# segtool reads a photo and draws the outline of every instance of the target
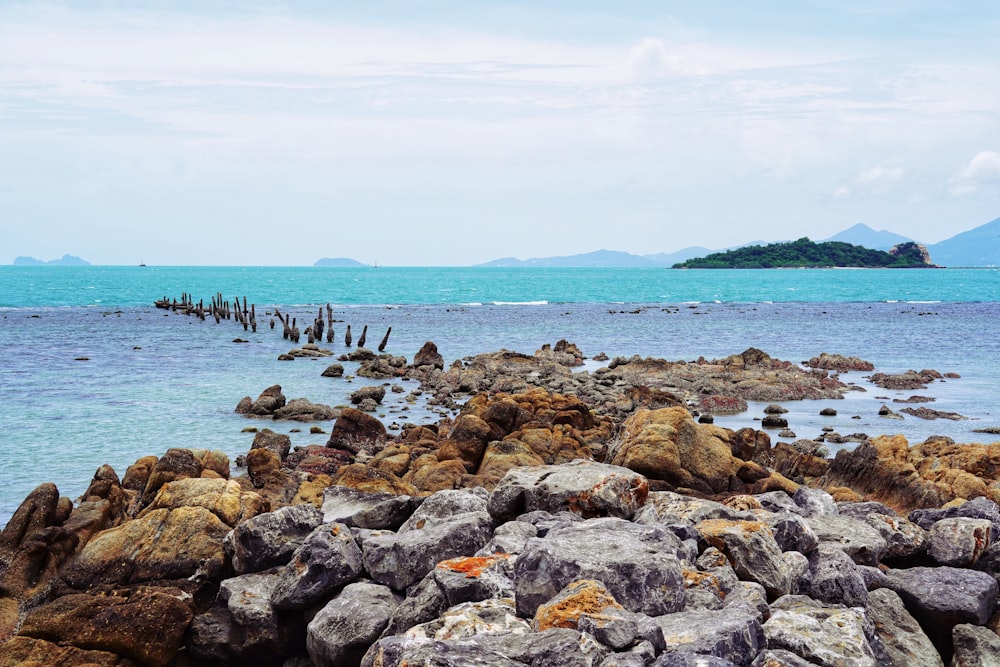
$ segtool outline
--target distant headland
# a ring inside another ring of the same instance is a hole
[[[64,254],[61,258],[45,261],[26,256],[19,256],[14,259],[13,264],[24,266],[40,266],[44,265],[49,266],[90,266],[91,263],[75,255]]]

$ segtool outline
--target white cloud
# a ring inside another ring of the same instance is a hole
[[[681,59],[675,54],[671,54],[662,40],[651,38],[647,38],[631,49],[631,65],[634,76],[639,80],[654,79],[681,72]]]
[[[950,181],[949,188],[952,193],[958,195],[970,194],[980,191],[983,187],[993,185],[1000,185],[1000,153],[990,150],[980,152],[961,170],[959,174]]]
[[[855,181],[860,190],[868,194],[880,195],[889,193],[898,185],[905,175],[904,169],[900,167],[875,166],[864,170],[856,177]]]

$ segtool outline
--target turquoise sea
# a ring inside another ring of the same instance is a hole
[[[0,525],[4,525],[25,495],[41,481],[54,481],[70,498],[82,493],[99,464],[110,463],[121,474],[136,458],[175,446],[219,448],[234,458],[248,449],[253,435],[240,432],[248,424],[292,433],[293,445],[323,443],[326,436],[309,436],[307,424],[248,421],[232,412],[238,400],[277,382],[287,395],[338,406],[357,387],[374,382],[320,377],[328,361],[276,361],[291,345],[269,326],[267,312],[276,306],[306,322],[322,304],[331,303],[337,320],[334,352],[344,352],[343,329],[350,323],[355,341],[366,324],[370,348],[392,327],[387,352],[410,358],[426,340],[434,341],[448,363],[471,354],[505,348],[528,353],[565,337],[586,353],[688,359],[722,357],[755,346],[778,358],[799,362],[823,351],[864,357],[886,372],[928,368],[961,374],[961,378],[933,384],[927,392],[888,392],[868,385],[860,373],[844,378],[867,389],[840,401],[788,404],[790,425],[799,437],[816,437],[825,426],[843,433],[904,433],[913,443],[938,433],[962,442],[988,442],[1000,438],[973,432],[978,428],[1000,426],[1000,269],[687,271],[663,269],[196,267],[4,267],[0,267]],[[246,296],[256,307],[260,323],[256,334],[231,322],[200,321],[154,308],[155,299],[180,297],[183,291],[207,302],[218,291],[227,299]],[[964,421],[886,420],[875,415],[879,405],[914,393],[935,397],[929,407],[969,416]],[[438,416],[402,400],[415,385],[401,382],[407,392],[389,395],[380,415],[389,426],[433,420]],[[754,426],[764,406],[754,404],[746,413],[717,419],[716,423],[731,427]],[[829,404],[839,416],[821,419],[818,412]]]

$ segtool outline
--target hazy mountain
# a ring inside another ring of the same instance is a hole
[[[351,258],[321,258],[315,262],[313,266],[320,267],[335,267],[339,268],[354,267],[361,267],[368,266]]]
[[[77,256],[66,254],[61,258],[47,261],[39,260],[33,257],[19,256],[14,259],[13,264],[18,265],[42,265],[65,266],[90,266],[90,263]]]
[[[669,267],[676,263],[685,262],[683,261],[711,253],[713,250],[702,247],[689,247],[670,253],[660,253],[643,255],[643,257],[652,261],[661,266],[665,266]]]
[[[885,230],[875,230],[862,222],[851,227],[823,241],[830,241],[843,242],[872,249],[887,250],[900,243],[913,241],[913,239]]]
[[[968,231],[956,235],[939,243],[927,246],[929,252],[932,259],[936,264],[948,267],[963,267],[1000,266],[1000,217],[992,221]]]
[[[653,267],[663,265],[650,259],[624,252],[607,250],[600,250],[592,252],[568,256],[548,257],[523,260],[515,258],[504,258],[477,265],[484,267],[627,267]]]

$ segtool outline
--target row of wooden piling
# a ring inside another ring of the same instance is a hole
[[[207,310],[202,299],[195,303],[191,294],[183,292],[179,302],[176,298],[170,299],[165,296],[153,304],[158,308],[196,317],[203,321],[210,317],[214,318],[217,324],[224,320],[234,320],[243,326],[244,331],[257,331],[257,322],[254,304],[249,304],[246,296],[242,296],[242,305],[238,296],[231,302],[225,299],[220,291],[211,297]],[[320,307],[316,316],[304,332],[310,345],[322,341],[325,333],[327,343],[332,343],[335,336],[332,305],[326,303],[324,320],[324,307]],[[282,313],[275,307],[269,324],[271,329],[276,329],[275,317],[281,322],[283,339],[299,344],[301,333],[297,325],[297,318]],[[387,344],[392,328],[389,326],[378,347],[378,352],[383,352]],[[364,347],[369,326],[365,325],[357,343],[357,347]],[[350,325],[348,323],[344,339],[345,346],[350,347],[353,339]]]

